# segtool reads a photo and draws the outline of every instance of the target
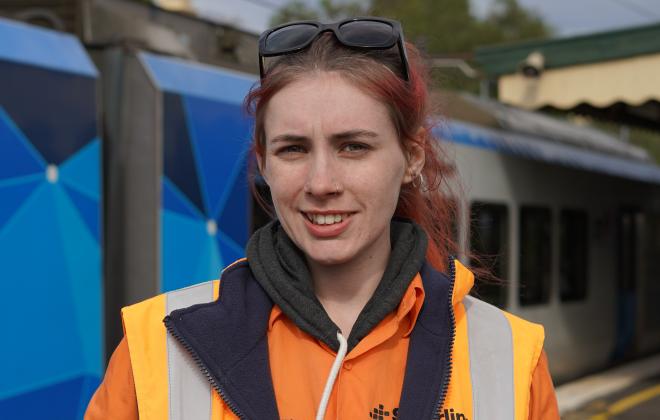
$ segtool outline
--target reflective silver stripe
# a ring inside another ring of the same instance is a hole
[[[515,418],[515,404],[513,360],[513,347],[511,327],[503,312],[491,305],[467,295],[462,302],[466,310],[469,347],[470,370],[473,396],[473,420],[511,420]]]
[[[211,386],[207,379],[201,373],[199,368],[190,355],[176,339],[167,333],[167,345],[169,380],[169,420],[196,419],[211,419]],[[167,293],[166,298],[166,314],[176,309],[184,308],[195,304],[213,301],[213,282],[212,281]]]

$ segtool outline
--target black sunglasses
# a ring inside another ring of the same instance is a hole
[[[313,21],[303,21],[289,23],[272,28],[262,33],[259,39],[259,55],[260,77],[264,79],[264,58],[295,53],[307,48],[322,32],[331,31],[340,43],[351,48],[371,50],[385,50],[397,46],[401,57],[404,80],[409,81],[409,68],[401,24],[397,21],[382,18],[368,17],[360,17],[343,20],[329,25]]]

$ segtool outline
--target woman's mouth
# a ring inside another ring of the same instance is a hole
[[[330,225],[341,222],[349,217],[348,213],[325,214],[309,213],[304,213],[308,220],[312,223],[316,225]]]
[[[343,212],[325,212],[321,213],[311,212],[302,212],[308,232],[313,236],[319,238],[330,238],[338,236],[344,232],[348,227],[351,221],[351,217],[353,213]]]

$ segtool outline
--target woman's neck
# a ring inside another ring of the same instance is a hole
[[[387,240],[381,241],[369,250],[365,255],[354,258],[349,262],[343,264],[329,265],[320,265],[308,260],[308,263],[316,295],[331,319],[336,323],[344,336],[348,337],[352,328],[360,313],[373,294],[380,282],[388,262],[391,250],[390,246],[389,235],[387,235]]]

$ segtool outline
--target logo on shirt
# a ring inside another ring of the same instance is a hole
[[[439,419],[446,420],[468,420],[468,418],[462,413],[456,412],[455,413],[453,408],[449,408],[451,409],[446,409],[440,414]]]
[[[376,420],[397,420],[398,412],[398,408],[394,408],[390,414],[390,411],[386,411],[383,404],[379,404],[377,408],[373,408],[369,414],[369,418]]]
[[[398,408],[391,409],[391,412],[386,410],[383,404],[379,404],[377,408],[373,408],[369,414],[369,418],[375,420],[397,420],[398,414]],[[469,420],[464,414],[459,412],[455,412],[453,408],[449,408],[440,413],[439,419],[444,420]]]

